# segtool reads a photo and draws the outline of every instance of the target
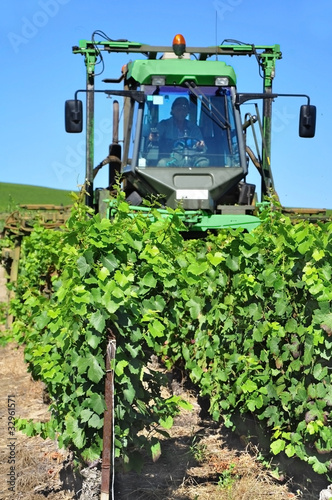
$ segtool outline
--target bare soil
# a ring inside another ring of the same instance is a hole
[[[194,392],[173,384],[173,390],[192,403],[193,411],[182,411],[170,432],[170,438],[163,439],[161,457],[154,463],[148,459],[141,473],[124,472],[116,466],[114,489],[110,496],[110,500],[275,500],[295,499],[318,500],[320,488],[309,488],[305,478],[301,481],[275,477],[272,470],[261,465],[257,458],[259,453],[257,448],[234,436],[221,426],[200,417],[201,410]],[[66,499],[95,500],[100,499],[101,464],[74,473],[71,454],[65,450],[58,449],[57,442],[36,437],[28,437],[17,431],[11,437],[8,432],[8,396],[14,395],[16,417],[45,421],[49,418],[48,405],[43,400],[43,383],[32,380],[23,359],[23,348],[11,343],[0,348],[0,378],[0,500],[44,500]],[[15,492],[9,491],[11,447],[15,443]]]

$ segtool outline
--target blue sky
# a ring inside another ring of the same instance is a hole
[[[280,44],[283,57],[277,64],[273,90],[277,93],[295,93],[308,94],[317,109],[316,137],[312,139],[298,138],[298,116],[300,105],[306,103],[296,98],[278,98],[273,105],[274,113],[271,163],[277,191],[283,204],[288,206],[332,208],[331,190],[332,168],[330,157],[330,90],[332,71],[330,47],[332,40],[332,2],[328,0],[299,0],[274,2],[266,0],[190,0],[159,2],[150,0],[140,1],[36,0],[15,0],[1,3],[1,34],[2,90],[0,99],[2,120],[1,147],[2,156],[0,182],[28,184],[73,190],[84,181],[85,165],[84,134],[76,135],[66,134],[64,127],[64,100],[73,98],[75,90],[85,87],[85,69],[83,56],[72,54],[72,46],[77,45],[80,39],[90,39],[94,30],[102,30],[112,39],[122,38],[154,45],[171,45],[174,34],[183,33],[188,46],[210,46],[229,38],[258,45]],[[233,65],[238,76],[238,90],[244,92],[262,92],[262,82],[254,59],[238,57],[224,60]],[[101,110],[97,123],[95,165],[106,157],[110,138],[111,108],[104,99],[95,101]],[[120,77],[121,66],[136,56],[132,55],[105,55],[106,69],[102,77]],[[106,174],[100,173],[95,184],[102,186],[107,184]]]

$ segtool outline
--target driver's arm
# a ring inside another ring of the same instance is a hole
[[[203,139],[199,141],[196,144],[196,149],[200,151],[205,152],[207,148],[206,147],[204,140]]]
[[[191,136],[196,138],[198,139],[195,145],[195,148],[199,151],[204,153],[207,150],[206,145],[203,138],[201,130],[196,124],[192,124],[192,129],[190,133]]]

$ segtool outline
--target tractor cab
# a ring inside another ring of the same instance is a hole
[[[140,197],[144,198],[150,194],[160,195],[166,205],[174,208],[181,202],[184,208],[189,210],[202,209],[214,212],[218,204],[228,197],[234,203],[238,202],[239,193],[237,187],[240,181],[244,181],[247,171],[246,157],[239,152],[244,151],[242,130],[239,113],[234,107],[235,86],[217,85],[209,80],[205,74],[205,83],[199,86],[188,80],[184,85],[160,85],[144,84],[139,88],[145,95],[140,107],[136,102],[137,109],[134,113],[136,127],[131,157],[123,171],[126,189],[129,200],[136,200],[135,204],[140,204]],[[183,64],[187,61],[172,61],[172,65],[166,63],[163,73],[171,66],[173,79],[178,66],[179,76],[183,77]]]

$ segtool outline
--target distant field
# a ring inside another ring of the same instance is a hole
[[[0,213],[8,213],[14,211],[18,204],[43,204],[66,205],[71,205],[72,201],[69,191],[27,185],[4,183],[0,183]]]

